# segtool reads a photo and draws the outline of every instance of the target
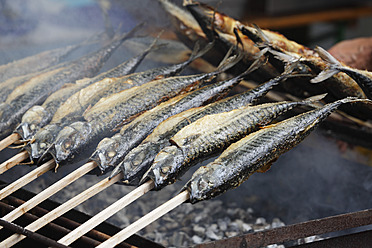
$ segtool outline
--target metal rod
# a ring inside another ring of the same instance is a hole
[[[98,246],[96,248],[113,247],[126,239],[159,218],[175,208],[180,205],[184,202],[189,199],[189,195],[188,191],[183,191],[176,196],[166,202],[141,218],[136,221],[115,235]]]
[[[53,231],[60,234],[64,235],[68,234],[72,230],[76,228],[81,225],[81,224],[73,220],[63,217],[58,217],[54,223],[48,223],[46,226]],[[111,236],[96,230],[91,230],[84,236],[79,239],[88,245],[93,247],[99,245],[103,241],[109,239]],[[34,221],[43,216],[49,213],[49,211],[38,206],[32,209],[32,214],[26,213],[22,216],[27,218],[27,220]],[[6,199],[10,202],[8,203],[18,206],[22,205],[25,201],[19,199],[15,197],[10,196]],[[0,201],[0,207],[4,209],[9,212],[15,209],[15,207],[6,204]],[[135,248],[135,246],[132,246],[126,243],[121,243],[118,247],[127,248]]]
[[[339,231],[362,226],[372,224],[372,209],[344,214],[318,219],[268,230],[260,231],[226,239],[211,242],[203,244],[197,245],[194,247],[201,248],[211,248],[234,247],[241,247],[243,243],[245,247],[249,247],[251,248],[267,246],[271,244],[278,244],[289,241],[316,235],[332,232]]]
[[[63,245],[49,238],[39,234],[35,233],[24,228],[20,226],[4,220],[1,217],[0,219],[0,225],[14,232],[19,233],[23,235],[41,243],[52,247],[63,248],[68,248],[68,246]],[[0,246],[3,247],[11,247],[9,246]]]
[[[74,171],[68,175],[61,179],[32,198],[11,212],[2,218],[8,221],[12,221],[16,219],[23,214],[54,194],[60,190],[76,180],[90,171],[96,167],[98,163],[92,162],[85,164]]]
[[[123,176],[119,174],[110,180],[107,178],[97,183],[81,193],[69,200],[52,211],[43,216],[34,222],[25,227],[27,229],[34,232],[38,230],[55,219],[59,217],[68,211],[77,206],[86,200],[102,191],[116,182]],[[3,245],[10,246],[14,245],[26,237],[20,234],[15,234],[5,240],[0,244],[0,248]]]
[[[149,191],[154,187],[154,181],[150,180],[135,189],[102,211],[80,226],[58,241],[63,244],[69,245],[83,235],[119,211],[129,204],[143,195]]]
[[[55,166],[55,162],[52,160],[49,161],[36,168],[27,174],[10,184],[6,187],[1,190],[0,191],[0,200],[11,194],[25,185],[32,181],[46,172],[50,170]]]
[[[16,141],[20,139],[21,137],[18,133],[14,133],[12,134],[0,141],[0,151],[1,151],[7,147],[12,144]]]
[[[18,164],[28,158],[28,153],[27,151],[23,151],[19,153],[6,161],[0,164],[0,174],[4,173],[4,172]]]

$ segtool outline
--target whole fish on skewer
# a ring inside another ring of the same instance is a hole
[[[175,135],[170,140],[173,145],[163,148],[156,157],[152,166],[144,176],[144,182],[149,178],[154,181],[155,189],[160,189],[169,184],[173,183],[180,177],[193,165],[203,159],[222,150],[234,142],[242,138],[248,134],[269,123],[281,115],[297,106],[306,105],[310,106],[324,97],[324,94],[313,98],[298,102],[282,102],[270,103],[244,107],[227,112],[206,116],[183,128]]]
[[[22,115],[31,107],[37,104],[41,104],[50,94],[56,91],[68,83],[72,83],[81,78],[94,76],[101,68],[114,51],[121,45],[123,41],[129,37],[127,33],[114,40],[108,45],[102,48],[96,52],[88,55],[69,63],[64,67],[56,69],[35,77],[23,84],[19,86],[10,94],[5,102],[0,105],[0,138],[10,134],[17,124],[21,119]],[[129,33],[132,33],[137,29],[135,28]]]
[[[143,141],[151,132],[160,123],[169,117],[191,108],[200,106],[204,103],[221,96],[229,91],[234,86],[239,83],[242,79],[261,65],[260,60],[257,60],[247,71],[238,76],[231,79],[215,83],[193,91],[182,95],[177,96],[167,101],[162,103],[141,115],[131,122],[121,128],[120,132],[109,138],[104,138],[98,145],[95,151],[89,159],[97,162],[101,171],[105,172],[109,169],[118,165],[128,152]],[[118,169],[120,172],[120,165]]]
[[[83,114],[86,109],[95,104],[102,98],[107,97],[113,94],[133,87],[142,85],[152,80],[157,79],[170,77],[178,74],[193,61],[203,55],[211,46],[207,46],[201,50],[199,44],[196,44],[194,49],[188,60],[181,63],[163,67],[151,69],[144,71],[117,78],[106,78],[90,85],[82,89],[70,97],[58,108],[49,124],[45,126],[35,134],[33,141],[26,149],[30,149],[31,159],[34,161],[38,159],[50,149],[58,134],[64,127],[76,121],[83,120]]]
[[[15,130],[15,132],[19,133],[23,140],[31,139],[36,132],[42,127],[49,123],[57,110],[71,95],[83,88],[94,83],[105,79],[106,78],[120,77],[132,73],[138,66],[149,52],[150,52],[155,48],[156,39],[144,52],[126,61],[112,69],[106,72],[104,72],[92,78],[86,78],[76,81],[76,83],[66,86],[50,95],[41,106],[39,104],[32,107],[23,115],[21,123]]]
[[[84,150],[92,150],[102,138],[112,135],[116,128],[120,125],[130,121],[141,113],[154,107],[163,101],[173,97],[183,92],[186,92],[197,88],[204,83],[211,81],[216,75],[232,67],[239,61],[240,57],[235,55],[230,57],[226,57],[216,71],[195,75],[174,77],[152,81],[141,86],[135,87],[129,89],[110,96],[101,100],[86,112],[84,114],[85,122],[76,122],[64,128],[58,135],[55,142],[55,153],[54,157],[57,163],[69,161],[72,159],[79,160],[75,157]]]
[[[204,28],[207,26],[209,27],[212,22],[212,18],[206,20],[195,17],[194,13],[190,14],[190,11],[179,7],[173,3],[167,0],[159,0],[159,2],[163,8],[171,18],[173,25],[176,29],[176,33],[179,39],[187,45],[192,44],[197,41],[214,41],[215,43],[214,49],[202,57],[213,65],[216,65],[216,58],[221,58],[231,46],[236,44],[242,41],[242,46],[239,47],[239,52],[244,55],[243,59],[233,68],[231,69],[231,73],[239,74],[252,64],[255,60],[255,56],[259,50],[250,39],[237,41],[235,33],[225,33],[218,30],[211,30]],[[250,75],[249,79],[256,81],[268,80],[273,77],[277,76],[279,74],[268,62],[266,64]]]
[[[327,104],[322,107],[304,113],[266,127],[249,135],[228,147],[216,160],[198,169],[184,188],[190,193],[190,202],[194,203],[212,198],[238,186],[250,177],[249,176],[255,172],[268,170],[272,163],[276,161],[278,157],[298,144],[335,110],[341,105],[347,103],[364,102],[370,104],[372,103],[369,99],[360,99],[349,97]]]
[[[132,150],[128,154],[111,175],[112,178],[116,173],[123,172],[123,177],[122,182],[128,184],[137,185],[145,172],[148,170],[157,154],[165,147],[172,145],[168,140],[184,127],[207,115],[216,114],[233,110],[245,106],[249,105],[263,96],[274,86],[290,77],[295,77],[305,73],[304,69],[296,63],[287,67],[287,70],[277,77],[270,80],[260,85],[253,89],[207,105],[203,107],[195,108],[186,111],[171,117],[159,124],[159,126],[137,147]],[[300,72],[297,70],[301,68]]]
[[[360,87],[368,98],[372,100],[372,72],[367,71],[365,70],[361,70],[349,67],[343,64],[336,59],[329,53],[321,47],[314,48],[325,62],[329,64],[327,69],[322,71],[317,77],[311,80],[312,83],[318,83],[327,79],[331,77],[340,72],[343,72],[355,80],[355,81]]]

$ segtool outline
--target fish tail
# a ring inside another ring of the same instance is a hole
[[[312,83],[319,83],[331,77],[341,71],[339,70],[344,67],[341,63],[328,52],[324,49],[318,46],[314,49],[317,52],[321,58],[328,63],[328,68],[322,71],[314,78],[309,81]]]
[[[328,93],[323,93],[325,94],[321,94],[309,97],[301,101],[301,104],[310,106],[314,108],[318,108],[323,106],[322,105],[320,102],[322,100],[326,97]]]
[[[340,104],[350,103],[361,102],[369,104],[372,104],[372,100],[368,99],[363,99],[356,97],[347,97],[336,101],[335,104],[342,105]]]
[[[198,58],[202,57],[205,54],[214,46],[214,42],[209,42],[205,47],[201,49],[200,46],[200,42],[196,42],[194,46],[193,50],[188,60],[186,61],[189,63],[193,61]]]

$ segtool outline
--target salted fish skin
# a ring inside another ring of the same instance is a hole
[[[72,134],[57,135],[55,144],[56,162],[67,161],[74,158],[76,159],[75,155],[79,153],[83,150],[89,149],[96,146],[99,140],[112,134],[115,128],[120,124],[141,113],[154,107],[161,102],[174,96],[184,91],[190,91],[200,86],[201,84],[211,80],[214,76],[235,65],[241,58],[234,56],[222,62],[222,66],[213,72],[196,75],[174,77],[152,81],[140,86],[129,89],[110,96],[110,97],[102,99],[86,112],[84,114],[84,118],[91,131],[90,135],[84,136],[77,134],[74,130]],[[78,139],[73,137],[77,135]],[[68,144],[66,149],[65,144]]]
[[[108,96],[136,86],[140,86],[153,80],[162,78],[166,78],[177,75],[180,72],[193,61],[203,55],[208,49],[208,47],[201,49],[196,44],[195,47],[189,58],[185,61],[177,64],[151,69],[144,71],[117,78],[105,78],[102,80],[90,85],[76,93],[66,100],[64,104],[58,108],[49,125],[46,126],[37,132],[34,137],[35,141],[31,145],[32,160],[36,160],[42,156],[52,145],[55,141],[58,134],[64,127],[74,122],[83,120],[82,116],[85,110],[91,106],[95,105],[100,99]]]
[[[209,85],[182,95],[177,96],[167,101],[162,103],[138,117],[130,123],[122,127],[119,134],[114,136],[119,138],[108,139],[110,138],[105,139],[99,143],[95,152],[92,156],[91,159],[97,162],[102,172],[104,172],[110,167],[117,166],[128,152],[133,148],[142,142],[155,127],[160,123],[169,117],[191,108],[197,107],[210,100],[225,93],[230,89],[237,84],[247,75],[258,68],[261,64],[258,63],[242,74],[234,78]]]
[[[244,107],[227,112],[206,116],[185,127],[172,137],[170,141],[174,145],[163,148],[156,157],[153,164],[149,170],[147,176],[155,182],[155,188],[159,190],[169,184],[173,183],[187,171],[192,166],[203,158],[210,156],[218,152],[262,126],[269,123],[279,116],[285,113],[295,107],[303,105],[313,104],[313,100],[305,100],[300,102],[285,102],[271,103]]]
[[[160,151],[163,148],[170,145],[169,139],[184,127],[207,115],[230,111],[237,108],[248,105],[259,99],[267,93],[271,89],[278,84],[288,76],[283,74],[276,77],[260,85],[253,89],[209,104],[203,107],[191,109],[171,117],[159,124],[159,126],[137,147],[130,151],[121,164],[124,173],[123,180],[124,183],[138,185],[139,180],[149,168],[153,162],[155,157]]]
[[[231,145],[214,161],[205,166],[200,167],[193,175],[189,182],[183,187],[190,192],[190,202],[195,203],[199,201],[210,199],[225,192],[230,189],[236,188],[247,179],[253,173],[269,165],[277,159],[280,155],[289,150],[302,141],[308,135],[339,106],[345,103],[362,101],[371,103],[371,101],[364,99],[346,98],[329,104],[317,109],[306,112],[250,134],[237,142]]]
[[[56,91],[65,84],[86,77],[92,77],[98,72],[106,61],[116,49],[126,38],[126,34],[118,39],[113,41],[108,45],[93,53],[85,56],[70,63],[64,67],[48,72],[48,76],[44,76],[43,79],[34,81],[32,80],[25,83],[18,87],[10,94],[6,100],[8,111],[2,112],[0,120],[0,137],[7,136],[20,120],[22,115],[31,107],[34,105],[41,104],[51,93]]]
[[[92,78],[86,78],[76,81],[76,83],[64,87],[50,95],[41,106],[37,105],[34,106],[30,109],[23,115],[21,123],[14,131],[21,135],[22,139],[27,140],[32,138],[38,130],[47,124],[52,120],[53,116],[59,107],[72,95],[81,89],[86,87],[94,83],[102,80],[106,78],[115,77],[121,77],[133,72],[138,66],[142,62],[146,55],[154,49],[156,39],[145,51],[138,55],[130,59],[125,61],[119,65],[108,71],[102,73]],[[33,114],[27,114],[29,110]],[[34,111],[34,109],[38,109],[38,111]],[[40,106],[43,110],[41,112]]]

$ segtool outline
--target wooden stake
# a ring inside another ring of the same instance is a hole
[[[179,194],[173,198],[169,200],[160,206],[141,218],[122,230],[118,233],[95,248],[113,247],[118,244],[125,240],[137,232],[151,223],[180,205],[184,202],[189,199],[189,195],[188,191],[184,191]]]
[[[27,151],[23,151],[19,153],[1,164],[0,165],[0,174],[1,174],[11,168],[28,158],[28,153]]]
[[[90,162],[83,165],[79,168],[68,175],[61,179],[32,198],[6,215],[2,218],[7,221],[12,221],[16,219],[20,216],[28,211],[49,197],[68,185],[87,173],[96,167],[98,163]]]
[[[7,147],[12,144],[16,141],[20,139],[21,137],[18,133],[14,133],[12,134],[0,141],[0,151],[1,151]]]
[[[72,198],[68,201],[56,208],[52,211],[38,219],[32,223],[24,228],[28,230],[34,232],[38,230],[62,215],[91,197],[97,194],[103,190],[110,186],[116,182],[122,177],[122,172],[114,177],[110,180],[107,178],[97,183],[81,193]],[[0,243],[0,247],[10,247],[14,245],[25,238],[26,236],[19,234],[15,234]]]
[[[77,228],[61,239],[58,242],[65,245],[69,245],[89,231],[122,209],[126,206],[146,193],[151,190],[154,186],[154,181],[150,180],[135,189],[96,215]]]
[[[55,166],[55,162],[52,160],[49,161],[36,168],[27,174],[10,184],[6,187],[1,190],[0,191],[0,200],[4,198],[17,190],[32,181],[46,172],[50,170]]]

